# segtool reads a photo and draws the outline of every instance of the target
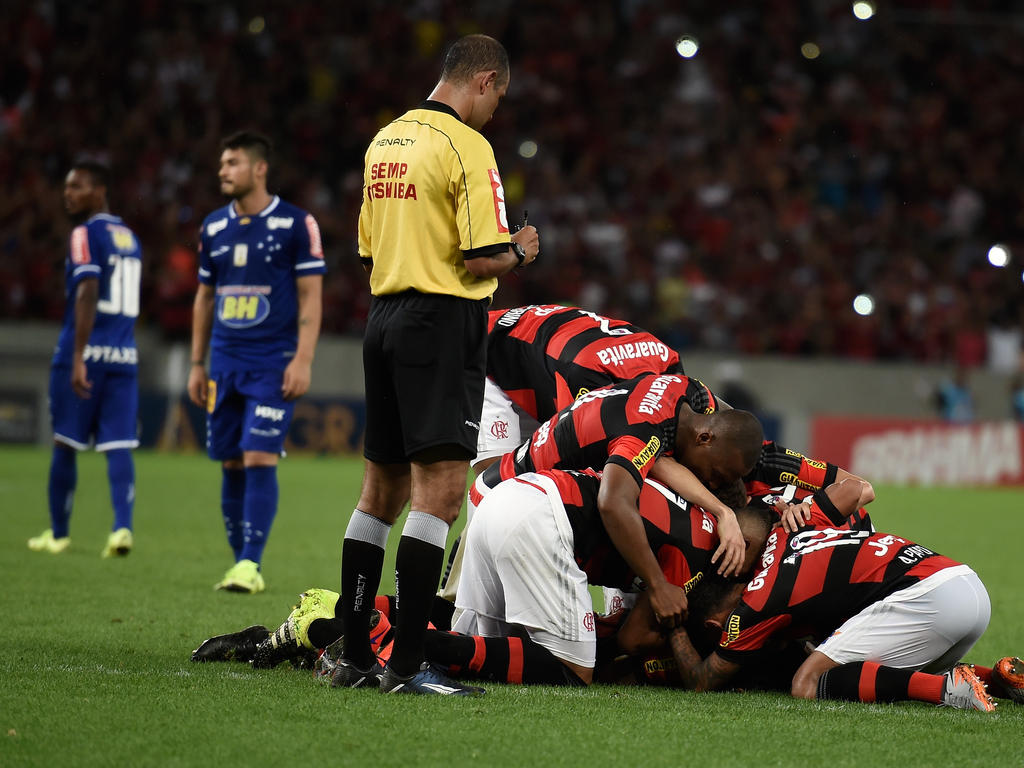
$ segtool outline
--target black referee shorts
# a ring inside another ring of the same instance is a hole
[[[475,455],[483,400],[486,371],[487,303],[451,296],[410,292],[373,298],[363,344],[363,356],[367,412],[364,457],[378,463],[406,462],[429,448],[434,457],[469,459]]]

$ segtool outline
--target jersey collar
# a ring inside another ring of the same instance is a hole
[[[270,203],[261,211],[256,215],[260,217],[266,217],[280,204],[280,196],[274,195]],[[235,219],[239,216],[238,212],[234,208],[234,200],[228,204],[229,218]]]
[[[454,117],[461,122],[463,121],[456,111],[450,106],[438,101],[428,99],[421,103],[418,108],[427,110],[431,110],[446,113]]]
[[[118,217],[106,212],[101,212],[91,216],[85,223],[87,224],[99,220],[104,220],[114,222],[116,223],[120,221],[119,217]]]

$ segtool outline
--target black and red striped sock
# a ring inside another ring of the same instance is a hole
[[[453,675],[495,682],[579,686],[584,684],[577,675],[545,648],[527,638],[515,637],[484,637],[437,631],[428,631],[425,640],[425,650],[428,661],[448,668]]]
[[[851,662],[833,668],[823,673],[818,683],[817,698],[867,702],[888,702],[914,700],[937,704],[941,703],[945,682],[945,676],[887,667],[873,662]]]

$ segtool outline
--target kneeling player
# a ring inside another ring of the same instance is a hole
[[[547,471],[526,473],[502,482],[485,497],[467,534],[462,585],[457,600],[456,632],[473,635],[500,636],[524,632],[532,642],[545,648],[582,682],[589,684],[593,679],[596,651],[596,625],[588,583],[636,590],[641,582],[614,545],[597,501],[602,482],[596,472]],[[639,509],[649,550],[656,555],[664,579],[686,593],[710,573],[712,555],[718,545],[716,520],[660,484],[646,480],[639,491]],[[620,643],[635,653],[663,641],[646,591],[622,629]],[[760,549],[759,541],[750,548],[746,567]]]
[[[718,648],[702,660],[685,633],[675,632],[670,640],[684,685],[700,690],[721,688],[745,665],[758,661],[772,638],[813,635],[820,643],[794,675],[790,691],[794,697],[887,701],[910,699],[991,712],[994,706],[979,675],[993,680],[990,670],[957,664],[989,625],[990,605],[985,588],[971,568],[896,535],[840,527],[863,496],[861,481],[849,479],[814,494],[811,525],[791,535],[778,526],[769,536],[758,571],[743,592],[738,606],[727,620]]]

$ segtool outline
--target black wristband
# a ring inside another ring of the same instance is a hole
[[[526,255],[525,249],[519,244],[513,241],[510,244],[514,254],[516,257],[518,262],[517,266],[522,268]]]

